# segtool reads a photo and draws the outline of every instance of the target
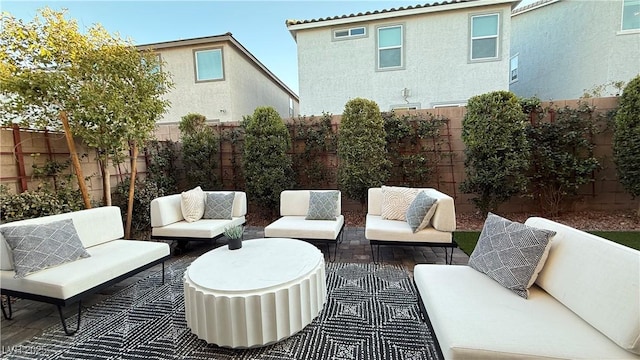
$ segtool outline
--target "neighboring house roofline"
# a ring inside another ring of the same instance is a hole
[[[534,2],[525,6],[512,10],[512,16],[514,16],[543,7],[560,1],[562,0],[540,0],[535,2]]]
[[[334,26],[377,20],[382,20],[414,15],[436,12],[501,4],[508,3],[513,3],[512,10],[519,4],[521,0],[449,0],[435,3],[371,11],[361,13],[306,20],[286,20],[285,23],[295,41],[297,31],[301,30]]]
[[[299,102],[299,96],[292,90],[274,74],[241,44],[234,38],[230,32],[224,33],[226,34],[212,36],[178,40],[147,44],[137,45],[136,48],[140,50],[158,50],[170,48],[193,46],[210,44],[215,43],[228,42],[238,50],[256,66],[259,70],[263,72],[294,99]]]

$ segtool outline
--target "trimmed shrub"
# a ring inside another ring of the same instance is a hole
[[[391,164],[387,157],[384,123],[377,104],[369,99],[355,98],[346,103],[338,134],[338,144],[337,153],[339,161],[338,176],[338,186],[345,195],[353,200],[357,200],[364,206],[369,188],[382,186],[389,179],[389,169]]]
[[[640,75],[633,78],[625,88],[619,102],[619,107],[615,116],[615,124],[613,149],[614,161],[616,165],[619,178],[622,185],[634,198],[640,196]],[[640,205],[637,212],[640,217]]]
[[[179,127],[181,132],[183,163],[187,182],[186,187],[191,188],[197,186],[201,186],[203,190],[213,190],[217,189],[221,186],[216,174],[218,147],[218,139],[212,127],[207,125],[205,116],[193,112],[182,117]]]
[[[243,161],[243,168],[245,179],[245,185],[249,199],[262,208],[272,213],[277,212],[281,191],[291,189],[295,186],[295,178],[292,168],[291,159],[287,152],[291,145],[290,133],[276,110],[272,107],[257,107],[252,116],[244,116],[242,124],[245,130]]]
[[[526,116],[523,112],[516,96],[506,91],[497,91],[469,98],[467,112],[463,119],[462,139],[465,145],[465,179],[459,187],[462,192],[477,195],[472,200],[478,209],[484,214],[497,209],[498,205],[506,201],[513,196],[525,190],[527,181],[526,172],[529,167],[529,160],[530,156],[529,145],[526,135]]]

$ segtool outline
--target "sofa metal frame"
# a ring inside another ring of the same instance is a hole
[[[165,236],[151,235],[151,240],[157,240],[177,242],[177,246],[174,249],[174,254],[179,255],[185,252],[189,241],[215,241],[220,238],[224,236],[224,232],[215,236],[209,238],[201,237],[187,237]],[[246,226],[246,221],[237,226]],[[243,234],[244,237],[244,231]]]
[[[454,249],[458,247],[458,245],[453,238],[451,243],[426,242],[404,241],[376,240],[369,240],[371,249],[372,258],[375,264],[378,264],[380,259],[380,245],[395,246],[410,246],[414,247],[418,246],[437,247],[443,247],[445,250],[445,263],[450,265],[452,262],[453,253]],[[377,252],[374,252],[374,246],[378,247],[377,248]],[[452,252],[447,251],[450,247]]]
[[[66,299],[63,299],[24,292],[6,289],[0,289],[0,293],[6,296],[6,307],[3,301],[0,304],[4,318],[11,321],[13,315],[11,303],[11,296],[15,297],[30,300],[49,303],[57,306],[58,311],[63,329],[66,335],[70,336],[76,333],[80,329],[82,306],[82,300],[87,297],[96,293],[101,290],[117,283],[138,273],[148,269],[158,264],[162,264],[162,282],[164,285],[165,277],[165,261],[169,259],[172,255],[167,255],[161,258],[132,270],[115,278],[109,280],[73,296]],[[75,303],[78,302],[78,317],[75,329],[69,329],[62,312],[62,307]]]
[[[437,358],[444,359],[444,356],[442,351],[434,329],[427,312],[426,308],[422,299],[417,290],[417,285],[414,278],[413,283],[415,291],[416,289],[418,305],[420,310],[420,314],[423,320],[427,325],[433,337],[434,342],[437,352]]]

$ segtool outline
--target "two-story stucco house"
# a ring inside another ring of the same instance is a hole
[[[469,97],[496,90],[509,90],[510,21],[512,8],[520,1],[512,0],[452,0],[436,3],[310,20],[287,20],[286,25],[297,44],[299,80],[300,114],[316,115],[326,112],[336,114],[343,113],[345,103],[353,98],[360,97],[375,101],[382,110],[428,108],[440,106],[456,106],[465,104]]]
[[[171,107],[159,124],[177,123],[187,113],[198,113],[204,115],[210,122],[241,121],[243,116],[252,114],[257,106],[273,106],[283,119],[298,115],[299,103],[298,96],[235,39],[230,32],[222,35],[149,44],[137,46],[139,50],[151,49],[158,55],[163,63],[162,71],[168,71],[172,76],[174,87],[166,97],[171,103]]]
[[[510,90],[519,96],[527,97],[536,96],[543,100],[575,99],[599,86],[618,81],[627,82],[640,73],[640,0],[616,0],[598,1],[576,0],[544,0],[514,9],[511,22],[512,27],[511,46]],[[611,93],[605,93],[601,96],[616,95]]]

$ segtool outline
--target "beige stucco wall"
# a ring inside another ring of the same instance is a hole
[[[627,82],[640,72],[640,30],[621,32],[622,0],[595,1],[573,0],[563,0],[532,10],[516,14],[512,18],[511,56],[518,54],[519,64],[519,80],[510,85],[510,90],[518,95],[526,97],[537,96],[543,100],[572,99],[581,97],[585,91],[612,81],[623,81]],[[616,94],[608,92],[600,96],[610,96]]]
[[[248,62],[241,52],[233,48],[229,47],[229,51],[226,52],[225,57],[229,59],[226,67],[231,98],[232,120],[240,121],[246,115],[252,115],[256,107],[265,106],[270,106],[276,109],[282,118],[286,118],[290,117],[289,110],[289,100],[291,96],[269,78],[265,76],[252,62]]]
[[[231,100],[229,81],[213,81],[196,83],[195,78],[193,47],[178,47],[161,49],[159,52],[165,64],[163,70],[171,73],[174,84],[174,88],[165,96],[171,103],[170,109],[159,122],[179,122],[183,116],[189,113],[198,113],[203,115],[209,120],[229,121],[232,115],[230,111],[224,113],[219,110],[230,108]],[[223,51],[223,63],[225,76],[230,59],[228,46],[224,46]],[[210,48],[210,46],[199,46],[195,49]]]
[[[204,115],[207,120],[224,122],[233,121],[240,121],[244,115],[252,114],[257,106],[272,106],[278,110],[282,117],[289,117],[289,104],[290,94],[276,84],[274,80],[258,69],[254,62],[245,56],[234,46],[227,42],[220,42],[209,45],[205,44],[194,46],[185,46],[157,49],[164,63],[163,70],[170,72],[175,87],[164,97],[172,103],[168,111],[159,122],[161,124],[178,123],[185,114],[192,113],[198,113]],[[222,47],[224,79],[218,81],[196,82],[195,77],[195,67],[193,51],[197,49],[209,49]],[[294,115],[298,114],[298,102],[294,97]]]
[[[342,113],[346,102],[351,98],[360,97],[371,99],[377,103],[382,111],[387,111],[393,105],[406,103],[401,95],[402,89],[407,88],[411,94],[406,100],[411,103],[420,103],[422,108],[428,108],[440,103],[455,102],[465,102],[469,97],[491,91],[508,89],[509,44],[510,28],[510,6],[509,4],[447,11],[360,23],[349,24],[345,27],[366,26],[367,37],[336,41],[332,40],[332,30],[340,27],[298,30],[297,34],[300,98],[300,113],[306,115],[321,115],[322,111],[337,114]],[[499,12],[501,16],[501,27],[500,58],[496,61],[469,63],[469,28],[470,14]],[[404,44],[405,68],[400,70],[376,71],[376,26],[404,24]]]

